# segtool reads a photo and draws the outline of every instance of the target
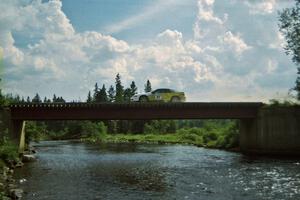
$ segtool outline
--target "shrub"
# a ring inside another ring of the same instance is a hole
[[[208,131],[204,133],[203,138],[204,143],[207,143],[211,141],[217,140],[218,136],[215,131]]]
[[[17,161],[18,159],[18,149],[17,144],[16,146],[13,142],[7,141],[3,141],[0,145],[0,158],[4,161]]]

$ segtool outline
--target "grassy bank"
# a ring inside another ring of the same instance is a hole
[[[0,142],[0,199],[11,199],[7,196],[9,196],[9,185],[13,185],[11,184],[13,180],[12,175],[10,168],[12,168],[18,161],[19,163],[19,157],[16,145],[8,140],[4,139]]]
[[[102,134],[101,137],[95,138],[91,137],[83,140],[93,142],[116,143],[132,142],[139,143],[171,143],[186,144],[190,144],[203,147],[214,148],[226,149],[237,148],[239,143],[239,137],[237,124],[232,122],[217,126],[214,124],[207,124],[201,128],[194,128],[180,129],[175,132],[177,133],[167,134],[106,134]]]

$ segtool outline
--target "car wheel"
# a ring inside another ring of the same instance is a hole
[[[180,98],[176,96],[175,96],[171,98],[171,102],[180,102]]]
[[[139,98],[139,102],[148,102],[148,97],[146,96],[142,96]]]

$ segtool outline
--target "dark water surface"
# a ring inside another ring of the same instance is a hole
[[[300,199],[300,162],[293,160],[283,160],[262,158],[258,159],[249,158],[239,154],[223,151],[205,149],[191,146],[173,145],[154,145],[114,144],[91,145],[68,141],[53,141],[49,142],[42,142],[36,145],[38,161],[28,164],[21,169],[16,170],[15,176],[18,180],[27,179],[19,186],[25,190],[25,199],[66,200],[110,199],[114,200],[125,199],[131,200],[138,199],[199,199],[207,200],[214,199],[220,200],[237,199],[255,200],[262,199],[289,199],[293,200]]]

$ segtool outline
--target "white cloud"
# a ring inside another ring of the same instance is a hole
[[[76,32],[69,20],[62,10],[62,1],[54,0],[43,3],[38,0],[28,4],[12,1],[8,3],[0,3],[0,8],[4,6],[6,11],[0,13],[0,44],[4,54],[5,72],[5,78],[7,82],[7,91],[12,91],[24,95],[31,95],[37,92],[45,91],[44,96],[54,92],[72,99],[79,97],[83,99],[96,81],[107,84],[113,84],[113,79],[117,72],[121,74],[123,83],[127,85],[134,79],[141,88],[147,79],[151,80],[153,87],[174,87],[187,93],[189,101],[200,101],[261,100],[270,98],[277,90],[282,91],[286,90],[288,82],[282,87],[270,84],[283,69],[281,65],[289,63],[280,48],[283,38],[279,35],[275,35],[278,41],[270,40],[269,35],[260,37],[259,47],[251,38],[254,33],[250,28],[248,32],[242,32],[244,24],[235,23],[231,11],[237,3],[232,4],[227,12],[216,12],[216,4],[221,1],[207,0],[199,0],[197,17],[193,27],[194,37],[186,40],[180,31],[168,29],[160,33],[146,44],[130,44],[125,41],[93,31],[88,31],[80,33]],[[134,26],[150,18],[162,9],[168,9],[165,2],[163,8],[157,5],[118,24],[107,28],[108,32],[117,32]],[[17,47],[13,35],[14,31],[37,39],[26,47]],[[249,2],[242,7],[250,11],[242,13],[241,19],[250,17],[250,12],[257,3],[253,4]],[[291,76],[294,72],[291,67],[285,73],[285,77]],[[268,15],[270,8],[265,4],[264,12]],[[263,33],[267,27],[254,29]],[[263,81],[262,73],[270,75]]]
[[[273,13],[276,9],[277,3],[278,0],[262,0],[260,1],[245,1],[245,2],[250,8],[249,12],[251,13],[249,14],[260,14],[264,15]]]
[[[229,31],[227,32],[226,32],[224,37],[222,38],[225,45],[226,46],[230,49],[234,51],[237,55],[240,55],[245,51],[251,48],[250,46],[246,44],[239,34],[235,35]]]

